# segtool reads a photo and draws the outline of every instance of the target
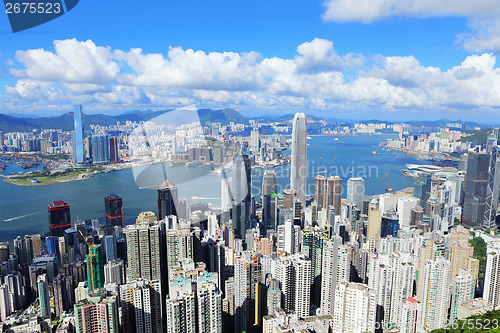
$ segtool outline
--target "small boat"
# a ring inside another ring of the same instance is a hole
[[[384,173],[381,178],[381,180],[385,180],[387,177],[388,176]]]
[[[393,190],[393,189],[391,186],[390,188],[387,186],[386,185],[385,192],[392,192]]]
[[[375,155],[379,155],[381,154],[375,151],[373,151],[373,154]]]

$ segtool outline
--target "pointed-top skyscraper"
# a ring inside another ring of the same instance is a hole
[[[303,113],[296,113],[293,122],[292,137],[291,160],[291,176],[290,183],[291,189],[297,190],[297,196],[303,207],[305,207],[306,201],[307,173],[307,137],[306,118]]]
[[[176,186],[169,180],[165,180],[160,186],[158,190],[158,220],[164,220],[167,216],[172,215],[177,215],[177,211],[176,206],[178,202],[178,190]]]

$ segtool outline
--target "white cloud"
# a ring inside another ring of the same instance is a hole
[[[471,55],[460,64],[444,72],[436,67],[424,66],[414,57],[385,57],[380,55],[367,59],[361,55],[338,55],[331,41],[318,39],[298,45],[296,57],[289,59],[275,57],[266,59],[257,53],[205,52],[171,47],[167,55],[144,53],[140,48],[126,51],[97,46],[91,41],[81,42],[74,40],[54,41],[54,52],[41,49],[17,52],[11,71],[21,77],[14,86],[6,86],[6,95],[1,103],[5,106],[13,103],[30,105],[34,108],[51,107],[55,104],[84,104],[93,109],[120,109],[161,107],[166,108],[195,103],[209,107],[232,107],[242,110],[292,110],[305,109],[324,110],[331,109],[354,110],[367,108],[393,110],[408,108],[423,110],[449,110],[459,107],[500,108],[500,70],[495,67],[496,57],[490,53]],[[46,62],[50,65],[41,69],[36,67]]]
[[[436,17],[464,17],[468,19],[468,24],[472,31],[458,34],[456,39],[465,49],[475,52],[479,52],[487,50],[500,50],[500,7],[497,0],[441,0],[437,1],[433,0],[326,0],[324,3],[325,11],[322,16],[324,20],[335,22],[359,22],[368,23],[394,16],[423,18]]]
[[[15,57],[16,60],[24,65],[25,69],[12,69],[11,73],[16,76],[21,77],[28,77],[35,80],[55,82],[107,84],[115,80],[119,71],[119,67],[116,61],[111,60],[110,48],[106,47],[96,46],[90,39],[83,43],[74,39],[68,40],[58,40],[54,41],[54,52],[49,51],[42,49],[33,49],[25,51],[17,51]]]

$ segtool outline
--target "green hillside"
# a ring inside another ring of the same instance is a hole
[[[494,311],[490,311],[482,315],[474,316],[468,318],[464,320],[457,321],[445,328],[431,331],[433,333],[457,333],[461,332],[468,333],[491,332],[500,332],[500,310],[496,310]]]

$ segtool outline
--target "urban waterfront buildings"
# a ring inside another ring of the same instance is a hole
[[[347,180],[346,195],[342,199],[342,178],[329,174],[291,174],[295,185],[282,191],[285,167],[276,167],[276,162],[288,162],[283,152],[295,146],[290,157],[294,171],[304,165],[299,150],[307,151],[305,116],[298,115],[287,125],[291,141],[283,135],[266,135],[267,129],[254,121],[248,126],[209,124],[203,130],[212,136],[197,147],[190,139],[195,130],[188,126],[177,131],[175,138],[158,134],[149,137],[152,144],[172,148],[174,155],[169,168],[201,174],[213,159],[222,162],[208,177],[217,179],[213,197],[179,198],[184,187],[162,177],[151,201],[143,205],[159,211],[136,211],[143,203],[132,201],[124,211],[121,198],[115,195],[105,197],[103,220],[90,216],[78,221],[70,220],[69,205],[59,200],[49,206],[49,220],[55,235],[21,235],[13,240],[11,251],[8,241],[0,245],[0,319],[7,324],[19,319],[29,326],[28,320],[19,316],[19,310],[32,309],[32,325],[62,320],[58,328],[72,327],[79,332],[318,332],[425,332],[440,328],[467,315],[498,308],[498,244],[496,234],[486,232],[485,216],[470,209],[482,200],[479,183],[487,181],[483,207],[493,207],[496,177],[491,162],[497,144],[478,146],[470,154],[488,154],[487,179],[476,180],[474,160],[464,171],[442,170],[420,175],[413,190],[368,195],[369,179],[354,177]],[[116,154],[126,156],[127,138],[113,130]],[[481,244],[480,237],[488,244],[483,279],[480,254]],[[89,158],[99,153],[98,140],[88,139]],[[111,133],[109,128],[92,127],[92,133]],[[204,178],[197,178],[190,186],[204,188]],[[144,130],[161,132],[159,128],[144,122]],[[401,134],[411,148],[418,140]],[[314,180],[314,191],[306,189],[307,177]],[[475,214],[474,229],[466,228],[468,219]],[[444,142],[433,137],[433,151]],[[490,222],[498,217],[493,208],[488,214]],[[462,198],[471,206],[467,209],[462,212]],[[246,131],[246,137],[237,136],[239,130]],[[232,163],[233,169],[223,168],[218,168]],[[180,149],[184,143],[188,147],[185,153]],[[143,147],[137,145],[132,148],[139,152]],[[252,170],[255,165],[266,168]],[[113,170],[115,165],[103,166]]]

